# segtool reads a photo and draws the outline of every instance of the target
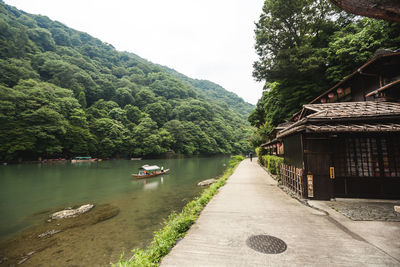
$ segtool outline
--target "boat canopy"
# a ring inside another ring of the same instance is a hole
[[[152,166],[148,165],[143,165],[141,168],[147,171],[156,171],[160,169],[160,167],[156,165],[150,165]]]

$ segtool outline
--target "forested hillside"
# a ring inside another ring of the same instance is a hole
[[[186,154],[198,154],[237,153],[248,151],[249,126],[245,118],[251,109],[251,105],[217,85],[207,81],[194,80],[167,68],[149,62],[131,53],[116,51],[112,45],[104,43],[88,34],[71,29],[60,23],[43,16],[31,15],[0,2],[0,161],[7,161],[19,159],[34,159],[38,157],[49,157],[88,155],[104,157],[156,155],[169,151]]]
[[[245,116],[247,116],[254,108],[254,106],[246,102],[235,94],[231,92],[227,91],[219,85],[207,80],[202,80],[194,79],[190,78],[167,67],[162,67],[170,73],[179,79],[183,81],[197,89],[196,91],[200,97],[209,101],[216,101],[223,106],[232,108],[236,111]]]
[[[249,117],[250,123],[258,128],[258,132],[252,136],[252,145],[257,146],[266,141],[266,137],[278,124],[283,122],[300,109],[303,104],[307,103],[354,71],[371,58],[378,49],[386,49],[395,50],[400,48],[400,25],[396,23],[366,18],[355,17],[337,9],[326,0],[266,0],[263,7],[261,16],[256,24],[256,42],[255,46],[259,59],[255,62],[253,75],[257,80],[265,82],[264,91],[262,97],[258,102],[256,108]]]

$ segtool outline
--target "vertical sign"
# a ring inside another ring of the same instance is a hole
[[[335,179],[335,171],[334,167],[330,167],[330,177],[331,179]]]
[[[309,174],[307,176],[307,183],[308,193],[308,197],[314,197],[313,186],[313,175]]]

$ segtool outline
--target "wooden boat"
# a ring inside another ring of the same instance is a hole
[[[148,178],[160,175],[167,174],[169,170],[170,169],[166,169],[162,171],[161,168],[156,165],[148,166],[150,165],[143,165],[140,169],[138,174],[132,174],[132,177],[139,179]]]
[[[95,158],[93,158],[89,156],[90,157],[76,157],[72,159],[71,158],[71,163],[86,162],[94,162],[98,160]]]

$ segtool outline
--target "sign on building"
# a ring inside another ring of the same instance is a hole
[[[313,175],[309,174],[307,176],[307,183],[308,193],[308,197],[314,197],[313,186]]]

